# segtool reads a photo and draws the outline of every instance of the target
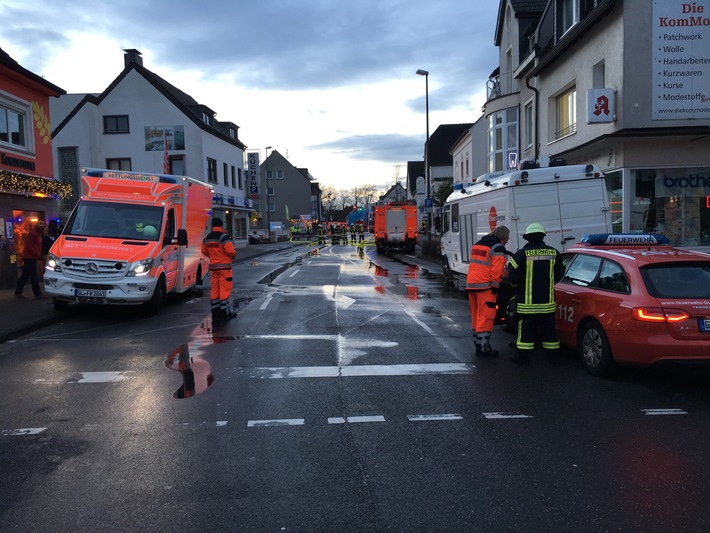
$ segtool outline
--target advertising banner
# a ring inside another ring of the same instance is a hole
[[[710,118],[710,0],[683,1],[675,0],[653,0],[652,29],[652,120],[705,119]]]

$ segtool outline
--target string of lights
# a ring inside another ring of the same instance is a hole
[[[72,194],[72,186],[67,183],[52,179],[0,169],[0,190],[9,191],[14,191],[36,196],[45,196],[58,197],[63,199],[70,198]]]

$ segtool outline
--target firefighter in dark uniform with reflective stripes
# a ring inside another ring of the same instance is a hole
[[[221,320],[235,317],[237,315],[231,310],[230,299],[232,288],[232,261],[237,255],[231,238],[223,228],[223,221],[215,216],[212,220],[212,230],[205,238],[201,246],[202,253],[209,258],[209,269],[211,280],[211,291],[210,295],[212,316],[213,320]]]
[[[517,353],[510,359],[517,363],[527,363],[535,347],[536,330],[539,330],[542,347],[552,361],[559,358],[560,343],[555,324],[556,305],[553,286],[564,276],[564,268],[560,255],[556,249],[544,243],[545,229],[540,223],[533,223],[528,226],[523,238],[529,242],[514,254],[509,266],[509,277],[512,284],[516,286],[516,309],[519,319],[516,345]]]

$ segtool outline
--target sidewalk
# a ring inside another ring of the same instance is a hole
[[[58,322],[62,320],[63,315],[55,310],[51,298],[41,299],[35,299],[29,282],[24,287],[24,299],[19,299],[14,296],[14,289],[0,290],[0,315],[2,319],[0,323],[0,344],[32,332],[38,329]],[[237,248],[237,257],[234,263],[239,263],[301,244],[306,246],[306,242],[293,242],[286,241],[282,242],[251,245]]]

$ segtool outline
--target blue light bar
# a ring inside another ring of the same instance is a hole
[[[670,245],[670,241],[666,236],[659,234],[619,234],[605,233],[603,234],[589,234],[584,236],[580,242],[592,245],[607,245],[611,246],[616,245],[622,246],[635,245]]]

